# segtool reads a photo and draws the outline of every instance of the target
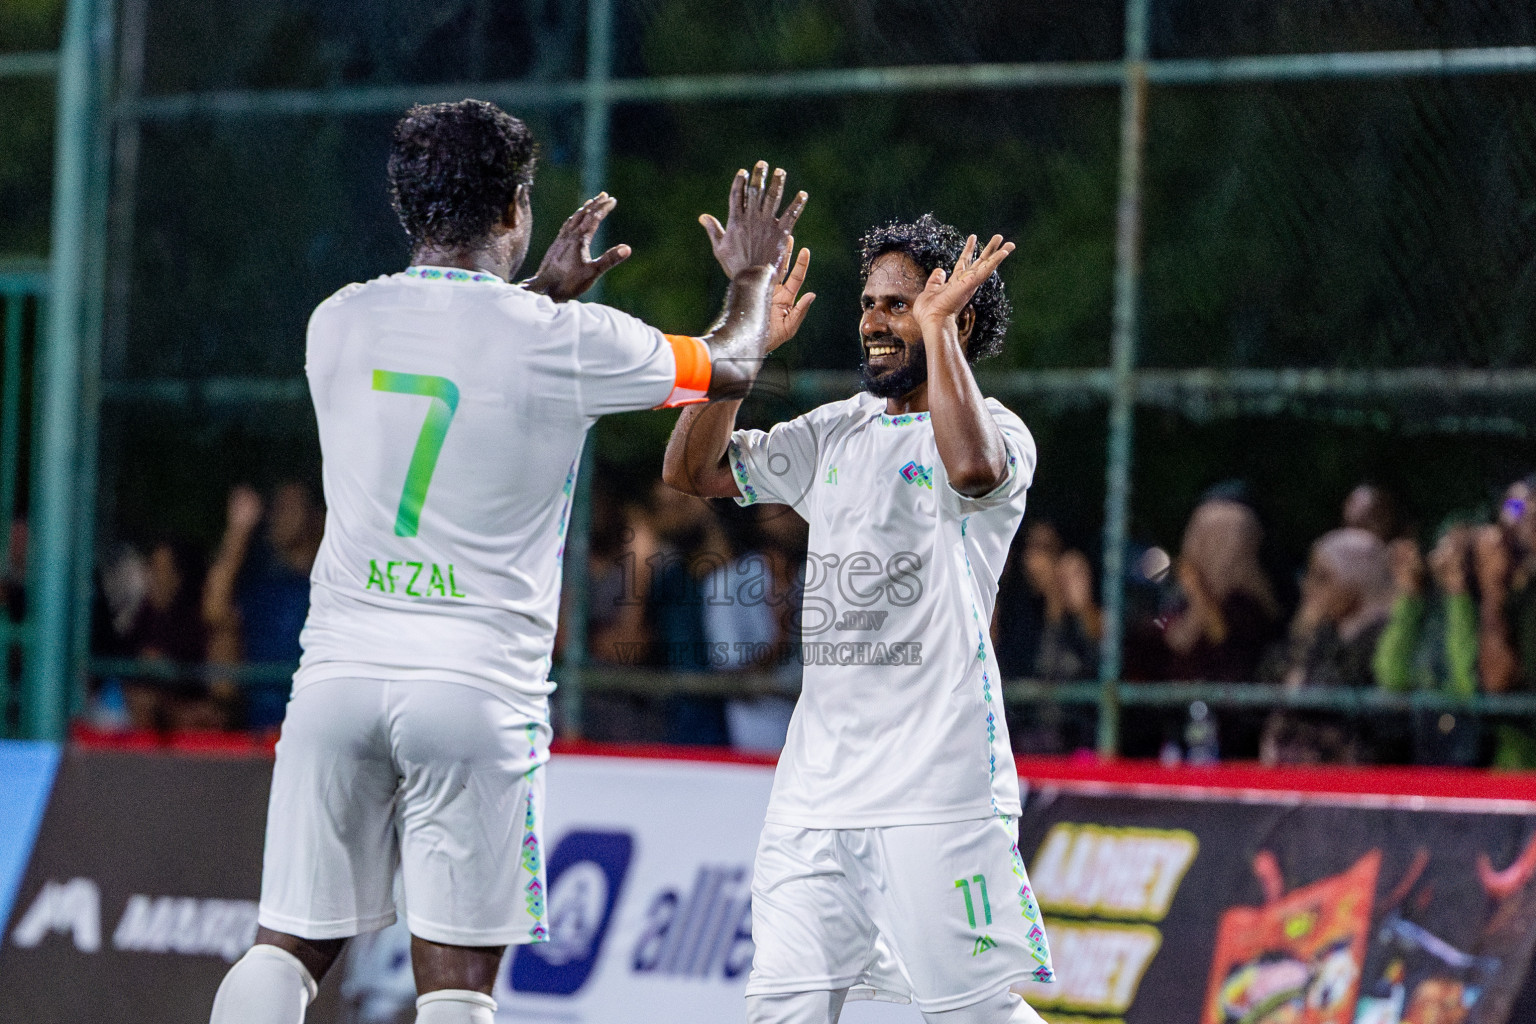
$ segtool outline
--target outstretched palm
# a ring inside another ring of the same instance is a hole
[[[784,278],[775,287],[771,300],[767,351],[773,351],[789,340],[796,334],[816,296],[812,291],[797,299],[807,273],[810,259],[810,250],[802,248],[793,263],[787,268]],[[789,240],[788,251],[793,253],[794,243],[792,235]]]
[[[758,161],[750,174],[744,169],[737,172],[731,187],[726,225],[722,226],[713,215],[703,214],[698,218],[709,236],[715,257],[727,275],[734,280],[737,274],[752,267],[770,267],[776,275],[788,260],[792,230],[807,200],[806,192],[799,192],[789,203],[781,216],[778,211],[785,193],[786,175],[782,169],[775,169],[770,176],[767,162]]]
[[[1014,249],[1014,243],[1004,241],[1000,235],[994,235],[979,255],[975,254],[977,238],[971,234],[951,273],[947,273],[941,268],[935,269],[929,277],[924,289],[914,302],[912,309],[914,317],[922,324],[938,324],[957,318],[981,286]]]
[[[630,256],[631,250],[628,245],[616,245],[594,259],[590,254],[590,246],[601,223],[617,204],[617,200],[604,192],[589,200],[567,219],[547,251],[535,276],[525,283],[529,290],[538,292],[558,301],[573,299],[584,293],[607,271]]]

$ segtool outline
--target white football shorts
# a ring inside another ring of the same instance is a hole
[[[480,947],[547,940],[542,815],[549,729],[492,692],[453,682],[329,679],[308,684],[292,697],[279,739],[268,814],[259,917],[261,926],[308,939],[343,938],[386,927],[397,920],[392,888],[397,866],[402,875],[407,923],[412,934],[436,943]]]
[[[1017,847],[1017,824],[1013,818],[996,817],[947,823],[855,829],[806,829],[766,824],[757,851],[752,892],[753,937],[756,947],[748,996],[849,989],[849,997],[914,1002],[921,1011],[938,1012],[968,1006],[1021,982],[1055,980],[1042,918]]]

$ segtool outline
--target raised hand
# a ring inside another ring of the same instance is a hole
[[[586,202],[566,220],[547,251],[535,276],[524,283],[524,287],[559,301],[572,299],[584,293],[605,273],[629,257],[632,252],[630,246],[622,244],[611,247],[595,259],[590,257],[590,246],[600,225],[617,204],[617,199],[603,192]]]
[[[1001,235],[994,235],[979,255],[975,254],[977,238],[971,234],[951,274],[937,267],[930,275],[923,291],[914,302],[912,312],[920,324],[938,326],[958,317],[980,287],[1015,248],[1014,243],[1004,242]]]
[[[776,286],[772,296],[769,317],[769,336],[767,351],[771,352],[789,340],[796,334],[816,296],[812,291],[797,299],[800,289],[803,285],[810,261],[810,250],[802,248],[793,263],[786,270],[785,276]],[[793,237],[790,236],[788,250],[793,251]]]
[[[724,228],[713,215],[703,214],[698,218],[709,236],[715,256],[728,277],[732,278],[752,267],[768,267],[777,278],[788,258],[793,228],[808,198],[805,192],[798,193],[781,216],[778,212],[785,191],[786,175],[782,169],[774,169],[770,180],[767,162],[759,161],[749,176],[747,170],[739,170],[733,180],[729,197],[727,222]]]

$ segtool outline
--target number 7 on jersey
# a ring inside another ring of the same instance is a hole
[[[444,377],[395,372],[375,369],[373,373],[372,390],[428,397],[431,401],[409,464],[396,518],[395,535],[403,537],[415,537],[418,532],[420,516],[435,467],[458,404],[459,392],[456,384]]]

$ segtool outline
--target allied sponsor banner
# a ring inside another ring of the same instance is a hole
[[[750,883],[752,861],[773,775],[765,766],[557,755],[548,768],[546,832],[550,941],[509,950],[497,984],[498,1022],[737,1021],[744,1016],[743,992],[751,962]],[[399,924],[358,944],[341,967],[342,1020],[350,1024],[413,1021],[414,995],[408,958],[409,935]]]
[[[1536,1020],[1528,969],[1536,934],[1536,784],[1474,774],[1205,771],[1041,762],[1023,764],[1029,787],[1019,839],[1049,930],[1059,980],[1024,993],[1051,1024],[1524,1024]],[[54,775],[52,755],[0,746],[0,847],[20,879],[0,946],[0,1023],[99,1020],[172,1024],[205,1021],[217,983],[254,937],[270,759],[69,750]],[[547,857],[549,942],[510,950],[497,980],[498,1021],[554,1023],[740,1021],[752,955],[750,869],[773,774],[766,764],[653,756],[600,756],[590,751],[557,754],[548,769]],[[354,940],[309,1013],[313,1024],[390,1024],[415,1020],[408,934],[401,925]],[[848,1024],[916,1024],[912,1006],[851,1004]],[[29,814],[34,823],[53,780],[36,842],[7,840]]]

